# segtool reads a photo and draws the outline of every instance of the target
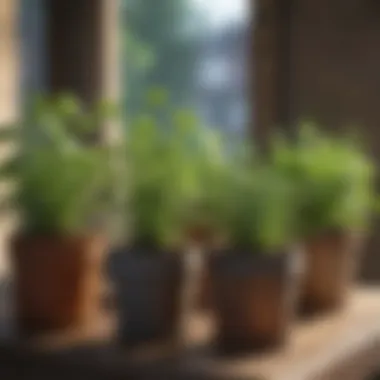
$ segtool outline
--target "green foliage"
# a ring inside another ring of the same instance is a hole
[[[123,32],[125,61],[124,70],[128,88],[133,88],[133,91],[125,93],[126,115],[135,117],[143,111],[145,101],[144,96],[152,86],[166,87],[172,95],[176,106],[181,106],[190,102],[194,92],[193,74],[201,40],[198,34],[201,29],[202,18],[195,10],[191,0],[137,0],[122,0]]]
[[[226,165],[224,170],[220,171],[219,182],[209,204],[210,211],[213,218],[214,227],[220,231],[227,239],[227,243],[233,247],[243,251],[267,252],[281,248],[288,243],[292,243],[294,219],[294,207],[293,188],[289,181],[271,166],[258,162],[245,165],[238,161],[234,163]]]
[[[16,156],[11,158],[2,168],[2,178],[16,181],[16,189],[7,203],[17,207],[21,214],[24,234],[50,234],[79,233],[89,227],[101,213],[105,211],[109,194],[110,175],[108,166],[109,148],[86,144],[85,139],[111,111],[111,107],[104,103],[96,106],[94,110],[86,112],[76,99],[68,95],[53,98],[41,98],[36,101],[30,112],[18,126],[10,126],[8,136],[4,132],[3,137],[10,138],[19,145]]]
[[[232,141],[214,130],[203,127],[193,113],[185,109],[169,112],[168,94],[156,87],[147,97],[148,112],[132,121],[127,139],[128,193],[129,197],[128,212],[132,217],[132,244],[160,248],[180,245],[184,238],[184,232],[190,226],[205,227],[226,238],[226,243],[230,246],[256,252],[273,251],[299,238],[336,228],[356,229],[365,227],[375,203],[373,185],[374,167],[355,139],[329,136],[312,127],[304,126],[294,142],[278,137],[273,140],[273,147],[269,157],[258,158],[249,142]]]
[[[365,227],[374,204],[374,189],[373,185],[374,173],[373,164],[358,144],[357,140],[346,138],[329,136],[317,130],[314,126],[304,125],[301,129],[297,140],[293,143],[282,138],[276,138],[273,145],[272,156],[273,164],[294,182],[296,186],[299,211],[299,232],[302,237],[335,228],[356,229]]]
[[[158,87],[154,87],[149,90],[146,98],[147,105],[154,108],[159,107],[157,108],[167,105],[167,104],[169,100],[169,95],[167,91],[163,88]]]
[[[201,182],[205,175],[206,170],[210,171],[207,166],[220,159],[218,146],[210,146],[216,143],[212,132],[202,128],[194,115],[189,110],[179,110],[170,116],[170,123],[162,124],[161,119],[149,114],[136,118],[131,125],[127,139],[129,186],[128,192],[129,198],[128,210],[132,218],[132,236],[133,244],[154,247],[166,247],[181,244],[186,224],[189,223],[190,211],[199,201],[203,188]]]
[[[152,248],[157,251],[168,247],[182,245],[187,229],[203,227],[227,238],[230,245],[237,247],[270,250],[288,243],[292,238],[294,208],[292,186],[286,178],[272,167],[256,160],[251,145],[237,140],[235,144],[215,130],[203,126],[191,110],[180,109],[170,113],[165,92],[155,89],[149,97],[150,112],[137,118],[131,123],[127,137],[128,192],[129,201],[127,214],[132,217],[132,245]]]

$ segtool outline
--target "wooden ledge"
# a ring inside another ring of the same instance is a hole
[[[344,373],[342,380],[359,380],[380,369],[380,290],[359,290],[352,294],[346,308],[338,313],[323,316],[317,319],[300,322],[295,327],[290,337],[289,344],[276,352],[230,360],[219,358],[211,351],[196,354],[187,364],[186,372],[201,375],[211,379],[254,379],[277,380],[295,380],[318,379],[340,380],[338,373]],[[350,377],[350,371],[345,371],[348,365],[354,374],[363,373],[363,377]]]
[[[35,345],[32,350],[25,350],[25,346],[4,344],[0,349],[0,361],[6,360],[11,365],[38,368],[48,368],[55,373],[62,371],[72,374],[72,380],[76,379],[75,374],[90,376],[95,379],[143,378],[148,379],[188,379],[291,380],[367,380],[368,376],[380,371],[380,288],[355,290],[346,308],[340,312],[324,316],[313,320],[298,322],[291,334],[289,344],[277,351],[259,355],[252,355],[235,359],[226,359],[215,354],[209,343],[212,337],[212,323],[207,316],[193,317],[187,324],[187,349],[181,352],[180,350],[166,351],[161,347],[152,347],[139,352],[127,353],[109,341],[103,339],[85,347],[65,347],[61,344],[55,348],[50,344],[37,350]],[[104,322],[102,328],[104,333]]]

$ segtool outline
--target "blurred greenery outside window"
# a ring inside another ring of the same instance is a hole
[[[185,108],[195,113],[204,125],[217,128],[226,132],[241,135],[245,133],[248,120],[247,104],[246,56],[249,19],[248,0],[122,0],[121,16],[123,49],[122,62],[124,87],[123,109],[128,121],[147,112],[147,104],[166,104],[172,111]],[[162,119],[166,115],[155,115]]]

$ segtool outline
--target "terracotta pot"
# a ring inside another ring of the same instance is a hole
[[[99,304],[102,287],[102,265],[105,255],[106,241],[98,236],[18,236],[12,241],[11,261],[14,269],[15,285],[15,316],[20,332],[27,334],[41,333],[59,329],[84,327],[93,321],[99,314]]]
[[[176,341],[179,337],[182,318],[182,299],[184,294],[186,263],[181,255],[157,252],[150,253],[137,251],[132,253],[120,252],[115,260],[118,270],[115,274],[116,286],[116,294],[119,313],[119,337],[122,344],[133,346],[142,343],[157,341]]]
[[[358,266],[358,256],[361,237],[345,231],[339,231],[337,232],[331,232],[311,238],[304,243],[305,263],[305,274],[302,285],[301,304],[301,310],[306,313],[313,313],[334,310],[343,306],[347,298],[348,293]]]
[[[285,253],[277,255],[262,255],[249,252],[242,254],[231,252],[220,252],[213,256],[210,265],[210,272],[212,283],[213,302],[215,310],[217,338],[218,347],[225,352],[245,351],[275,347],[285,342],[287,337],[289,328],[293,319],[296,302],[299,274],[297,265],[298,253],[291,254]]]

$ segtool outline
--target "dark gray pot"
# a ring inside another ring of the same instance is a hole
[[[182,322],[187,308],[183,301],[186,299],[189,282],[194,283],[187,275],[192,273],[190,259],[188,255],[173,254],[158,252],[147,253],[143,252],[120,252],[114,259],[114,276],[116,288],[116,297],[119,314],[119,337],[122,344],[133,345],[155,341],[178,341],[181,337]]]

